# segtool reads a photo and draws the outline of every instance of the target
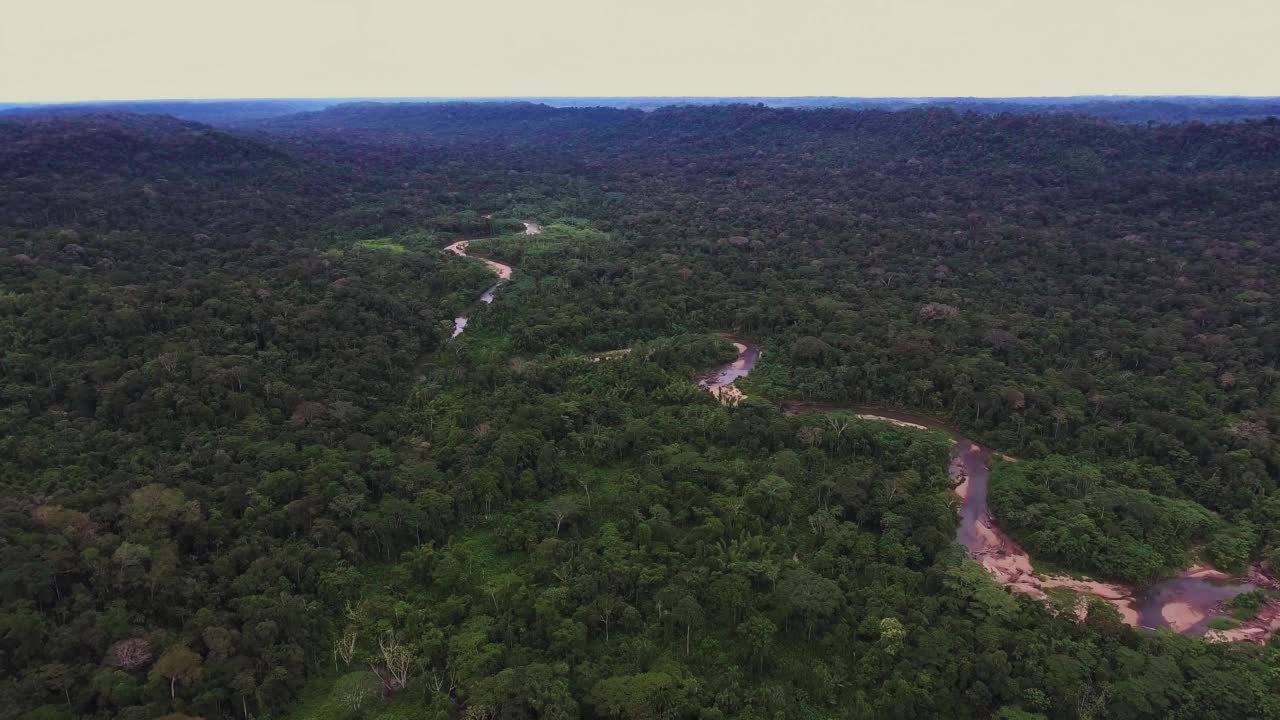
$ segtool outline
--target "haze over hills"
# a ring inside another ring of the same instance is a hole
[[[988,98],[943,97],[931,98],[768,97],[670,97],[367,98],[329,99],[183,100],[134,101],[43,104],[0,104],[0,115],[9,114],[103,112],[128,112],[167,114],[185,119],[213,124],[232,125],[321,109],[351,102],[374,102],[388,104],[435,102],[532,102],[558,107],[604,107],[651,110],[666,106],[760,104],[772,107],[875,109],[893,110],[933,106],[986,114],[1009,113],[1043,113],[1076,114],[1129,123],[1172,123],[1189,121],[1222,122],[1280,116],[1280,98],[1263,97],[1143,96],[1099,96]]]
[[[188,120],[210,124],[225,124],[257,120],[291,113],[322,109],[343,101],[334,100],[281,99],[248,100],[172,100],[34,104],[22,104],[0,105],[0,116],[123,112],[143,114],[164,114]]]

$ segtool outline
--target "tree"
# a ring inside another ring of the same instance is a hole
[[[382,682],[384,691],[389,695],[407,687],[412,673],[417,663],[416,648],[402,642],[398,633],[392,630],[386,630],[378,637],[378,653],[370,668]]]
[[[177,549],[173,543],[162,543],[151,552],[150,567],[148,574],[148,589],[150,597],[154,598],[157,588],[166,583],[172,583],[176,575],[179,563]]]
[[[752,597],[750,583],[747,578],[735,573],[729,573],[716,578],[711,584],[710,588],[714,603],[721,611],[728,611],[735,626],[742,612],[751,607]]]
[[[605,633],[605,641],[609,640],[611,623],[624,609],[625,603],[615,595],[606,592],[598,597],[592,606],[594,615],[602,623]]]
[[[898,619],[891,617],[881,618],[879,625],[880,632],[879,645],[889,656],[896,656],[904,647],[907,634],[906,629]]]
[[[201,676],[201,657],[183,646],[176,646],[162,654],[151,671],[153,676],[157,676],[168,680],[172,698],[176,698],[176,687],[179,683],[184,686],[188,686],[196,682]]]
[[[694,624],[701,624],[703,617],[702,608],[692,596],[686,595],[678,601],[672,610],[673,616],[686,627],[686,637],[685,650],[686,656],[690,655],[690,646],[691,630]]]
[[[334,658],[335,670],[337,670],[337,664],[340,659],[345,666],[349,666],[353,659],[355,652],[358,632],[354,626],[348,626],[339,637],[334,640]]]
[[[804,336],[795,340],[791,348],[791,358],[800,365],[823,365],[832,354],[833,350],[830,346],[819,338],[810,336]]]
[[[558,489],[562,485],[563,475],[560,458],[560,452],[554,443],[548,442],[543,444],[538,454],[535,465],[538,482],[544,492]]]
[[[243,720],[249,719],[248,702],[249,697],[253,696],[260,706],[259,686],[253,672],[249,670],[238,672],[231,682],[232,689],[240,696],[242,715]]]
[[[560,495],[549,500],[547,506],[548,513],[556,524],[555,533],[558,537],[563,522],[576,518],[580,511],[580,506],[576,497],[565,495]]]
[[[41,681],[48,689],[59,692],[63,697],[67,706],[72,707],[70,689],[75,683],[75,678],[71,669],[63,663],[53,663],[42,666],[39,670],[39,676]]]
[[[579,710],[566,677],[567,666],[534,663],[514,668],[507,668],[493,676],[483,679],[474,686],[468,697],[468,714],[473,706],[485,711],[479,717],[544,718],[551,720],[572,720],[579,717]]]
[[[770,474],[750,486],[746,494],[747,503],[757,513],[777,520],[781,520],[787,517],[789,512],[792,494],[792,484],[780,476]]]
[[[635,675],[611,677],[596,683],[591,690],[592,705],[605,714],[630,720],[649,720],[670,716],[670,712],[679,704],[682,693],[676,679],[665,673],[649,672]]]
[[[763,669],[763,665],[769,651],[773,644],[777,629],[776,625],[764,616],[754,615],[737,626],[737,632],[749,650],[750,659],[755,662],[757,669]]]
[[[800,616],[806,628],[806,637],[811,639],[813,630],[820,621],[833,615],[840,605],[843,596],[838,586],[832,581],[802,567],[787,574],[779,585],[778,591],[790,616]]]
[[[126,670],[133,671],[143,668],[150,664],[152,657],[151,644],[144,638],[132,638],[117,642],[109,648],[108,655],[112,663]]]
[[[488,578],[483,584],[483,588],[493,604],[495,614],[501,613],[499,598],[507,596],[522,584],[521,578],[513,573],[504,573]]]
[[[133,704],[138,692],[138,685],[134,677],[119,669],[113,668],[104,668],[95,673],[90,683],[98,702],[106,706],[123,707]]]
[[[343,675],[334,683],[333,690],[334,699],[354,712],[358,712],[366,701],[376,696],[382,686],[378,676],[371,672],[365,671],[354,671]]]
[[[130,527],[144,537],[154,534],[163,538],[167,533],[169,523],[188,510],[186,498],[180,490],[165,487],[159,484],[151,484],[134,491],[130,496],[125,508]]]

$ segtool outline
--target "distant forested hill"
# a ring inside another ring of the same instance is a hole
[[[1015,164],[1032,172],[1059,168],[1076,154],[1078,163],[1093,157],[1102,171],[1113,165],[1182,171],[1207,168],[1215,164],[1276,163],[1277,121],[1265,120],[1209,129],[1201,125],[1176,125],[1149,130],[1053,114],[988,116],[932,107],[905,111],[771,108],[751,105],[668,107],[649,112],[603,108],[557,108],[531,103],[459,103],[397,104],[357,103],[264,121],[251,127],[273,134],[313,133],[374,145],[413,143],[443,145],[464,143],[515,146],[538,145],[540,150],[608,164],[651,159],[662,151],[681,152],[670,161],[689,155],[749,163],[752,155],[769,162],[802,158],[809,152],[821,163],[911,160],[945,163],[947,172],[989,172],[993,163]]]
[[[317,208],[332,211],[342,203],[328,169],[302,164],[263,144],[162,115],[98,115],[0,120],[0,208],[7,226],[34,230],[52,225],[99,233],[137,229],[216,233],[225,229],[240,242],[251,233],[277,235],[288,227],[300,227]]]
[[[229,125],[295,113],[322,109],[341,101],[334,100],[281,99],[264,99],[260,100],[171,100],[41,104],[37,105],[9,104],[0,103],[0,117],[28,117],[32,116],[102,114],[117,113],[167,115],[190,121],[214,125]]]
[[[1172,124],[1194,121],[1213,123],[1280,117],[1280,99],[1237,97],[1126,97],[928,98],[860,98],[823,96],[815,97],[603,97],[493,98],[483,102],[506,103],[541,103],[552,107],[609,108],[647,111],[676,106],[763,105],[778,108],[878,110],[894,111],[930,107],[985,114],[1069,114],[1137,124],[1155,123]],[[163,114],[208,124],[236,126],[299,113],[312,112],[351,102],[343,99],[262,99],[258,100],[203,100],[131,101],[32,105],[0,103],[0,115],[69,114],[116,112]],[[423,99],[369,99],[378,104],[422,105]],[[459,104],[469,101],[440,98],[431,103]]]

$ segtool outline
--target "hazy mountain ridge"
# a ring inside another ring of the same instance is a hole
[[[95,114],[78,116],[8,118],[0,123],[0,226],[32,229],[58,222],[100,233],[125,228],[164,233],[224,230],[238,234],[271,235],[305,224],[300,208],[339,207],[340,175],[332,168],[300,160],[256,140],[166,116],[126,114]]]
[[[223,165],[239,162],[282,158],[282,154],[260,143],[215,129],[211,126],[177,119],[167,115],[115,113],[95,113],[84,115],[25,116],[0,119],[0,153],[4,158],[4,174],[13,175],[42,171],[73,172],[95,167],[100,170],[130,173],[139,170],[134,166],[165,160]]]
[[[305,98],[225,100],[170,100],[34,104],[0,103],[0,116],[116,112],[163,114],[211,124],[234,125],[257,122],[341,106],[372,104],[416,105],[421,104],[544,104],[552,107],[603,108],[649,111],[675,106],[710,106],[757,104],[779,108],[831,108],[897,110],[927,107],[941,107],[984,114],[1012,113],[1017,114],[1044,113],[1081,115],[1128,123],[1232,122],[1280,115],[1280,97],[1119,96],[1029,97],[999,98],[945,97],[864,98],[829,96],[797,97],[757,96],[732,97],[636,96],[598,97],[530,96],[503,98]]]
[[[647,112],[606,108],[558,108],[534,103],[358,103],[248,124],[245,129],[316,145],[317,135],[336,142],[404,146],[495,145],[521,147],[540,156],[569,157],[588,164],[611,165],[621,157],[649,158],[658,147],[684,158],[716,159],[727,169],[733,162],[760,163],[781,152],[803,152],[853,165],[902,162],[942,162],[958,173],[980,173],[1026,166],[1041,171],[1061,165],[1099,171],[1118,165],[1166,166],[1179,172],[1280,163],[1280,123],[1272,119],[1237,123],[1162,125],[1147,128],[1067,114],[982,114],[932,107],[897,110],[836,108],[822,109],[772,108],[759,105],[670,106]]]
[[[208,124],[232,124],[324,108],[342,101],[336,100],[278,99],[256,100],[172,100],[35,104],[0,104],[0,117],[36,115],[70,115],[116,113],[160,114]]]

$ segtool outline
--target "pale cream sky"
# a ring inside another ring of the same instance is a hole
[[[699,95],[992,96],[1099,94],[1213,94],[1280,95],[1280,0],[625,0],[0,0],[0,101],[32,101],[151,98]]]

